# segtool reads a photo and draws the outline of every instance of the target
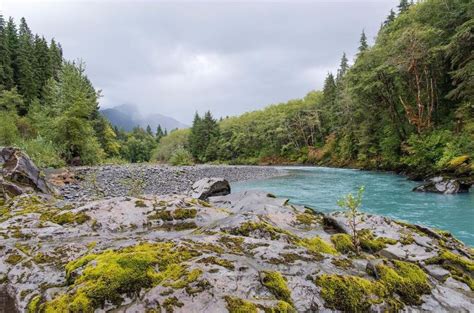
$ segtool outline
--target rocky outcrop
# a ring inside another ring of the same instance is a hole
[[[473,258],[469,249],[449,234],[394,221],[384,217],[360,214],[357,219],[362,252],[356,255],[351,238],[344,230],[348,230],[348,219],[344,213],[321,214],[263,192],[244,192],[208,198],[208,202],[183,195],[122,197],[92,202],[77,207],[62,201],[54,201],[38,196],[22,195],[8,201],[0,209],[0,282],[14,299],[20,311],[39,312],[43,310],[55,312],[187,312],[308,312],[352,311],[363,312],[400,311],[473,312],[474,308]],[[339,227],[328,227],[327,221],[331,221]]]
[[[413,191],[422,192],[429,192],[445,194],[467,193],[474,183],[474,163],[471,162],[471,157],[464,155],[455,158],[448,162],[445,168],[439,172],[436,176],[433,176],[426,180],[426,182],[419,186],[414,188]]]
[[[472,186],[472,182],[466,179],[460,178],[461,179],[455,178],[446,178],[441,176],[437,176],[430,179],[425,183],[421,185],[414,188],[413,191],[420,192],[429,192],[445,194],[449,194],[464,193],[469,192],[470,187]]]
[[[27,155],[19,149],[10,147],[0,147],[0,197],[7,198],[19,195],[31,191],[47,194],[53,194],[56,192],[54,188],[49,185],[44,176]]]
[[[231,190],[230,185],[228,181],[222,178],[217,178],[204,178],[194,183],[191,188],[191,196],[197,199],[206,200],[210,197],[215,196],[222,196],[230,194]]]

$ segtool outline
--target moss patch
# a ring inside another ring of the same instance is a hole
[[[447,250],[442,250],[438,256],[430,259],[425,262],[428,264],[438,264],[440,265],[451,273],[452,277],[467,284],[474,291],[474,261],[456,254]]]
[[[304,238],[294,241],[296,245],[304,247],[310,251],[313,252],[331,254],[337,254],[337,250],[329,243],[317,236],[318,237],[308,238]]]
[[[282,300],[288,303],[292,303],[291,296],[291,292],[287,285],[286,279],[282,276],[280,272],[274,271],[264,271],[261,273],[262,277],[262,284],[269,289],[269,290],[277,299]]]
[[[258,307],[253,303],[249,301],[234,297],[229,296],[225,296],[224,299],[226,302],[229,313],[257,313],[258,311]]]
[[[417,305],[421,304],[421,295],[430,293],[431,288],[430,287],[427,276],[424,272],[418,265],[401,261],[394,261],[395,268],[392,268],[380,263],[377,268],[381,280],[390,292],[394,292],[399,295],[404,303],[411,305]]]
[[[173,211],[167,210],[159,210],[148,216],[149,219],[154,220],[170,221],[177,220],[181,220],[195,218],[197,214],[197,210],[193,208],[192,209],[178,208]]]
[[[154,244],[145,243],[115,251],[109,250],[102,253],[86,255],[66,265],[66,276],[71,286],[70,291],[44,304],[45,312],[67,311],[78,312],[88,312],[103,306],[107,301],[117,305],[123,301],[122,295],[125,294],[130,297],[136,297],[142,288],[148,288],[158,285],[169,286],[175,288],[183,288],[198,278],[201,273],[199,270],[188,271],[183,262],[200,255],[195,251],[176,246],[172,243],[158,243]],[[83,268],[82,272],[77,277],[73,274],[78,268]]]
[[[385,248],[387,244],[396,244],[397,242],[396,240],[383,237],[375,237],[372,232],[368,229],[364,229],[358,232],[358,234],[361,248],[366,251],[373,253],[377,252]]]
[[[387,292],[382,284],[362,278],[354,276],[346,276],[325,274],[317,277],[315,282],[321,289],[321,295],[326,303],[326,307],[347,312],[367,312],[373,303],[380,303]]]
[[[351,236],[347,234],[336,234],[331,236],[331,241],[335,247],[336,250],[341,253],[345,253],[354,252],[355,250],[354,244],[353,244]]]
[[[8,264],[14,265],[18,264],[24,258],[20,255],[15,253],[13,254],[9,254],[7,258],[6,257],[5,262],[10,263]]]
[[[279,300],[276,306],[269,308],[264,308],[264,312],[267,313],[295,313],[297,312],[295,308],[290,304],[284,301]]]
[[[234,270],[236,268],[235,267],[231,261],[213,256],[208,256],[210,257],[206,257],[199,260],[198,263],[211,264],[213,264],[226,268],[230,270]]]

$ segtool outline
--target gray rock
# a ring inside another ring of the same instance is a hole
[[[420,192],[429,192],[447,194],[464,193],[468,192],[472,184],[467,182],[462,179],[450,178],[446,178],[439,176],[427,180],[428,182],[414,188],[413,191]]]
[[[230,194],[231,190],[230,185],[228,181],[222,178],[217,178],[213,177],[211,178],[204,178],[194,183],[191,189],[191,193],[192,197],[197,199],[206,200],[210,197],[215,196],[224,196]]]
[[[0,148],[0,164],[2,167],[0,170],[0,178],[4,177],[0,181],[0,188],[3,192],[3,196],[10,195],[15,196],[24,193],[29,189],[46,194],[55,194],[56,190],[47,182],[44,176],[28,156],[19,149],[10,147]]]

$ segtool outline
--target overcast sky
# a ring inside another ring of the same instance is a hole
[[[66,59],[74,60],[80,58],[87,64],[87,73],[96,88],[103,90],[102,108],[126,104],[135,104],[143,114],[153,112],[168,115],[186,123],[190,122],[195,111],[211,110],[216,117],[236,114],[303,96],[311,90],[320,89],[328,71],[335,71],[344,50],[351,59],[357,48],[360,34],[363,28],[371,41],[391,8],[395,8],[399,0],[375,0],[369,1],[345,0],[272,2],[268,1],[220,1],[216,2],[188,1],[159,2],[155,1],[79,1],[75,0],[47,1],[0,0],[0,9],[5,16],[13,16],[17,21],[24,16],[33,32],[41,34],[49,39],[53,37],[62,44]]]

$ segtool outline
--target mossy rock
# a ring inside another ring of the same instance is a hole
[[[442,250],[439,255],[426,261],[427,264],[438,264],[440,265],[451,273],[452,277],[467,284],[470,288],[470,289],[474,291],[474,262],[470,259],[463,257],[452,252],[447,250]]]
[[[346,253],[353,252],[356,250],[352,240],[352,238],[349,234],[336,234],[331,236],[331,241],[338,252],[346,254]]]
[[[428,277],[422,269],[417,265],[412,263],[401,261],[394,261],[394,269],[384,264],[380,264],[376,266],[378,274],[381,280],[388,290],[388,291],[397,293],[405,304],[412,305],[417,305],[421,304],[421,296],[424,294],[430,294],[431,288],[428,282]]]
[[[229,296],[225,296],[224,299],[226,302],[229,313],[257,313],[258,311],[258,306],[253,303],[249,301],[235,297]]]
[[[197,269],[189,271],[184,263],[200,254],[194,251],[169,242],[165,243],[145,243],[115,251],[108,250],[98,254],[89,254],[70,262],[66,266],[66,276],[71,287],[68,293],[60,295],[48,302],[41,305],[45,312],[91,312],[95,309],[101,307],[107,302],[118,305],[123,301],[123,296],[136,297],[142,288],[148,288],[158,285],[168,286],[174,288],[184,288],[199,278],[201,271]],[[78,276],[73,275],[79,267],[83,269]]]
[[[262,271],[261,274],[261,280],[263,285],[268,288],[271,293],[279,300],[281,300],[291,304],[292,302],[290,289],[288,288],[286,278],[283,277],[280,272],[274,271]]]
[[[325,302],[325,306],[331,309],[335,309],[347,312],[367,312],[373,303],[381,303],[386,295],[386,289],[383,284],[375,281],[371,281],[357,276],[347,276],[332,274],[324,274],[317,277],[315,281],[315,284],[322,288],[320,293]]]

